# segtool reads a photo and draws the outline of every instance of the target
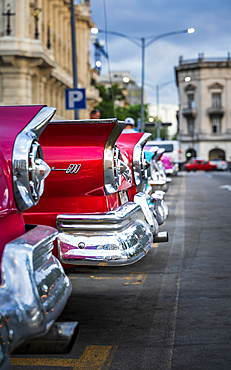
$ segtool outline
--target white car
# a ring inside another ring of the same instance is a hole
[[[214,165],[215,165],[217,166],[217,170],[221,170],[226,171],[229,169],[229,166],[227,162],[226,161],[219,158],[214,158],[210,160],[209,163],[209,164]]]

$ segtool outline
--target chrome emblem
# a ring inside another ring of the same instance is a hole
[[[59,169],[55,167],[53,167],[52,166],[51,171],[53,170],[54,171],[65,171],[67,175],[68,174],[77,174],[81,167],[81,164],[70,164],[67,169]]]

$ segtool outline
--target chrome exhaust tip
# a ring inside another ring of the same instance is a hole
[[[35,338],[25,342],[12,353],[17,354],[65,354],[70,352],[74,344],[75,340],[77,336],[79,326],[78,322],[55,322],[47,334],[43,336]]]
[[[168,232],[164,231],[160,232],[157,233],[157,234],[153,236],[153,243],[157,243],[168,242],[169,238],[168,237]]]

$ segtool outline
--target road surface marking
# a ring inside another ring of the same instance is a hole
[[[171,247],[166,268],[163,277],[156,308],[153,313],[152,323],[150,329],[149,339],[147,342],[147,346],[145,353],[142,370],[148,370],[153,368],[153,361],[161,362],[160,370],[170,370],[172,366],[172,358],[175,340],[176,324],[180,286],[185,240],[185,221],[184,198],[184,194],[186,190],[185,181],[185,177],[183,177],[177,196],[178,196],[178,200],[175,211],[176,218],[174,232],[171,241]],[[154,349],[152,345],[154,343],[159,343]],[[163,336],[163,332],[164,331],[168,334]],[[168,310],[170,306],[172,310]]]
[[[103,365],[109,366],[112,360],[118,346],[87,346],[85,350],[79,359],[75,359],[45,358],[11,358],[11,366],[33,366],[54,367],[58,368],[59,367],[64,367],[69,368],[73,370],[101,370]]]
[[[226,189],[230,191],[231,191],[231,185],[223,185],[218,188],[222,189]]]
[[[137,281],[135,283],[136,285],[138,280],[139,281],[143,279],[145,277],[146,273],[142,272],[143,273],[130,273],[129,276],[117,276],[119,275],[111,276],[98,276],[92,275],[88,277],[95,280],[125,280],[130,282],[133,280]],[[69,275],[69,278],[73,280],[78,279],[79,281],[79,277],[77,276],[70,277]],[[84,278],[86,278],[85,276]]]

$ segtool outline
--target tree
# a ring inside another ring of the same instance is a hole
[[[103,99],[101,103],[97,106],[95,108],[100,110],[101,118],[111,118],[115,117],[120,120],[124,121],[126,117],[132,117],[135,121],[137,127],[137,121],[141,116],[141,104],[133,105],[126,107],[121,106],[114,108],[113,100],[121,101],[126,100],[122,90],[118,84],[113,84],[111,88],[106,88],[105,85],[96,85],[96,88],[100,91],[100,95]],[[148,118],[148,105],[144,105],[144,118],[147,122]]]
[[[99,110],[101,114],[101,118],[111,118],[115,117],[114,107],[113,100],[115,101],[116,100],[120,101],[125,99],[125,97],[123,93],[121,88],[119,88],[118,84],[113,84],[111,88],[107,88],[103,85],[96,85],[96,87],[100,92],[100,96],[101,96],[103,100],[102,101],[99,105],[94,108]]]
[[[119,120],[123,120],[124,121],[126,117],[132,117],[135,121],[137,126],[138,117],[139,119],[141,116],[141,104],[136,104],[138,105],[131,105],[127,107],[117,107],[116,110],[116,115]],[[144,119],[147,120],[148,118],[148,105],[144,105]]]

